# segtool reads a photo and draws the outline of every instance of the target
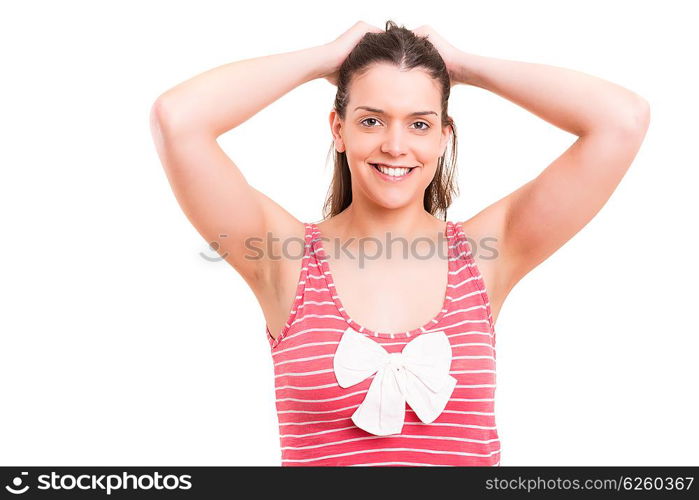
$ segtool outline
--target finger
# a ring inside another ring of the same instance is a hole
[[[415,32],[417,36],[424,38],[428,38],[430,37],[430,33],[426,29],[422,28],[420,30]]]

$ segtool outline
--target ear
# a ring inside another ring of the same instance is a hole
[[[340,152],[344,152],[344,144],[342,138],[341,132],[342,126],[342,122],[335,108],[333,108],[330,113],[329,118],[330,125],[336,151]]]
[[[442,128],[442,133],[440,141],[440,150],[442,151],[442,155],[446,153],[446,148],[447,144],[451,138],[452,131],[451,126],[447,125],[443,127]]]

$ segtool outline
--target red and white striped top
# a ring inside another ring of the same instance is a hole
[[[448,285],[442,310],[428,323],[411,331],[399,333],[385,333],[369,330],[350,318],[337,295],[318,227],[313,223],[305,224],[305,250],[294,302],[286,323],[276,340],[267,332],[274,364],[276,396],[281,446],[282,466],[412,465],[417,466],[496,466],[500,464],[500,443],[495,423],[494,400],[496,385],[495,333],[488,296],[461,224],[446,221],[446,236],[449,241],[449,266]],[[333,358],[341,337],[349,326],[377,342],[389,353],[400,352],[414,336],[433,331],[444,331],[453,350],[449,374],[458,381],[442,413],[430,424],[423,423],[407,404],[401,433],[385,436],[374,435],[356,426],[350,418],[364,399],[374,376],[345,389],[339,386],[333,368]]]

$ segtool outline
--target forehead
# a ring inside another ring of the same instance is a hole
[[[438,81],[430,77],[424,69],[416,68],[409,70],[399,70],[396,66],[389,64],[374,64],[363,75],[354,77],[350,85],[349,92],[348,113],[354,113],[355,106],[369,106],[385,110],[387,114],[401,115],[416,111],[430,110],[440,113],[441,105],[441,93]]]

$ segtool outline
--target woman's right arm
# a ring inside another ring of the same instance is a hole
[[[173,133],[205,135],[214,139],[239,125],[299,85],[324,76],[332,69],[333,59],[329,44],[291,52],[271,55],[237,61],[214,68],[183,82],[162,94],[156,101],[153,108],[157,120],[163,122]]]
[[[237,126],[300,84],[326,75],[333,70],[338,58],[334,47],[329,44],[301,50],[233,62],[210,70],[185,81],[162,94],[152,106],[150,117],[151,128],[157,151],[177,200],[188,219],[209,244],[254,288],[272,283],[279,261],[271,261],[267,253],[267,235],[271,234],[282,242],[289,237],[303,235],[303,224],[272,200],[249,185],[239,169],[220,147],[217,140],[220,135]],[[275,165],[257,165],[255,167],[274,171]]]

